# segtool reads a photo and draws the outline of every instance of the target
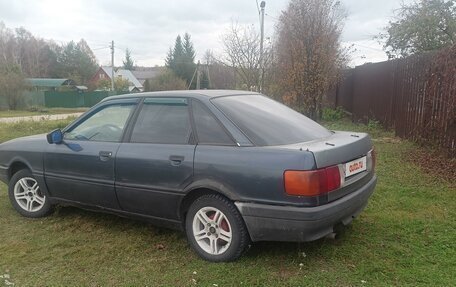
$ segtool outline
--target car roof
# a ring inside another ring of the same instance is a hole
[[[212,98],[224,96],[237,95],[256,95],[260,94],[256,92],[237,90],[178,90],[174,91],[165,91],[149,92],[126,94],[107,97],[101,101],[102,102],[115,99],[135,98],[142,97],[181,97],[206,98]]]

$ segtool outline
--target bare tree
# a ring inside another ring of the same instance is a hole
[[[29,77],[45,77],[50,76],[53,65],[55,65],[55,54],[53,48],[55,44],[33,36],[30,32],[21,27],[14,30],[6,28],[4,24],[0,21],[0,64],[5,67],[19,67],[23,74]]]
[[[0,67],[0,98],[3,98],[7,105],[9,109],[14,110],[18,108],[22,101],[22,93],[25,89],[26,85],[24,77],[18,66],[14,66],[10,65],[9,67],[4,66]]]
[[[3,22],[0,22],[0,65],[3,67],[9,68],[10,65],[17,64],[19,56],[17,52],[14,40],[14,35],[12,31],[5,26]]]
[[[343,50],[340,45],[340,38],[345,16],[345,12],[338,1],[332,0],[291,0],[286,10],[281,13],[277,28],[277,40],[275,45],[277,53],[277,70],[278,81],[284,101],[295,106],[299,110],[315,120],[321,117],[323,97],[327,92],[331,84],[337,80],[338,69],[343,63],[346,58]]]
[[[233,22],[227,33],[223,35],[222,40],[225,54],[224,61],[228,66],[235,68],[236,73],[239,83],[238,87],[247,90],[259,90],[260,68],[260,36],[253,26],[240,26]]]
[[[208,88],[213,89],[236,89],[236,72],[235,68],[226,63],[221,60],[222,56],[217,56],[210,50],[206,50],[201,61],[204,66],[205,64],[204,72],[207,72],[207,77],[210,84]]]
[[[52,56],[52,52],[48,44],[42,39],[34,37],[31,33],[22,27],[15,29],[15,42],[16,50],[18,54],[17,63],[21,68],[22,72],[26,75],[30,77],[38,77],[47,76],[51,65]]]

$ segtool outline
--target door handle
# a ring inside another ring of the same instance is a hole
[[[183,156],[175,155],[171,155],[169,158],[169,159],[171,163],[171,165],[176,166],[180,165],[184,160],[186,158]]]
[[[100,151],[99,153],[99,157],[101,161],[108,161],[112,156],[112,152],[110,151]]]

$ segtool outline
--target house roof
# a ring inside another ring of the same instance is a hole
[[[135,87],[139,88],[143,88],[143,86],[141,83],[135,76],[131,71],[119,68],[116,70],[114,70],[114,77],[120,77],[126,79]],[[108,66],[102,66],[101,69],[106,73],[109,78],[111,78],[112,72],[112,67]]]
[[[162,67],[156,67],[158,68],[153,68],[146,70],[136,70],[132,71],[132,72],[138,80],[142,80],[151,79],[157,76],[163,69]]]
[[[37,87],[52,87],[69,86],[73,86],[77,84],[72,80],[70,79],[65,79],[45,78],[30,78],[26,79],[26,81],[30,86]]]
[[[148,68],[144,70],[136,70],[132,71],[132,72],[141,84],[144,85],[145,81],[149,79],[152,79],[158,76],[164,68],[162,67],[155,67],[151,68]]]
[[[112,67],[108,66],[101,66],[101,69],[106,73],[109,78],[111,78],[112,72],[111,74],[112,70]]]
[[[121,77],[128,80],[133,86],[139,88],[143,88],[143,86],[133,74],[131,71],[122,69],[118,69],[115,74],[115,77]]]

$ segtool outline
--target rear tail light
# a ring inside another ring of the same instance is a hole
[[[341,176],[339,166],[335,165],[330,167],[314,170],[305,171],[289,170],[285,171],[284,174],[285,190],[287,194],[298,196],[315,196],[322,195],[337,189],[341,186]]]
[[[376,153],[375,148],[371,148],[373,149],[370,151],[372,162],[372,171],[375,171],[376,161]]]

